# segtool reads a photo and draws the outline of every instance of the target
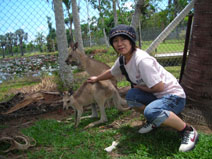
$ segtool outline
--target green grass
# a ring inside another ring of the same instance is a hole
[[[168,53],[179,52],[183,52],[184,47],[184,43],[161,43],[156,50],[155,53]]]
[[[168,53],[179,52],[183,52],[184,48],[184,40],[165,40],[165,41],[158,45],[158,46],[154,52],[152,54]],[[145,50],[149,47],[152,42],[153,41],[143,41],[142,44],[142,49]]]
[[[59,122],[55,120],[39,120],[33,126],[21,130],[26,135],[34,138],[37,142],[36,148],[31,148],[24,152],[12,152],[21,155],[27,155],[27,159],[60,159],[58,158],[67,159],[112,159],[119,157],[112,157],[110,153],[107,153],[104,149],[112,144],[113,141],[118,141],[119,143],[117,147],[113,152],[113,154],[118,154],[120,159],[199,159],[197,158],[208,159],[212,156],[212,136],[200,132],[200,139],[195,149],[189,152],[183,153],[178,151],[180,140],[179,134],[175,131],[164,128],[159,128],[147,134],[139,134],[138,131],[139,127],[133,127],[129,124],[124,124],[119,128],[104,128],[100,126],[84,130],[83,128],[95,119],[82,119],[78,128],[74,128],[74,123],[72,119],[69,123]],[[108,108],[106,111],[109,121],[101,126],[106,126],[117,120],[121,120],[125,117],[130,115],[133,111],[130,111],[123,113],[118,112],[115,108]],[[0,150],[6,146],[0,145]]]
[[[20,78],[16,77],[18,78],[16,78],[12,80],[5,81],[1,84],[0,85],[0,102],[3,101],[8,100],[11,96],[12,98],[13,94],[8,95],[10,91],[10,90],[25,87],[23,86],[27,86],[34,85],[40,82],[40,80],[33,78],[26,77]]]
[[[178,80],[180,76],[181,66],[169,66],[164,68],[166,69],[166,70],[172,74],[173,74]]]

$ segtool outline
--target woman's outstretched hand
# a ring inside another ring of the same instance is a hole
[[[94,83],[98,81],[97,78],[97,76],[92,76],[88,78],[87,81],[87,82],[92,83]]]

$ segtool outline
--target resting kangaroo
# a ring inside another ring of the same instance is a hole
[[[79,126],[80,119],[83,112],[83,107],[91,104],[95,102],[99,106],[100,110],[101,117],[99,121],[94,121],[96,122],[91,123],[87,126],[84,128],[89,128],[99,124],[104,123],[108,121],[105,111],[105,107],[104,106],[106,101],[112,98],[115,106],[116,106],[118,110],[123,111],[130,109],[128,108],[124,108],[120,105],[122,104],[126,105],[126,101],[121,98],[117,90],[111,83],[109,86],[107,81],[99,81],[101,82],[94,83],[90,83],[84,82],[78,90],[72,95],[67,92],[64,93],[63,100],[63,108],[66,109],[71,106],[74,109],[75,113],[75,127]]]

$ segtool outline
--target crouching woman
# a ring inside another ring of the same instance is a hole
[[[186,152],[194,148],[198,137],[198,133],[193,126],[187,124],[177,115],[182,111],[185,105],[186,97],[185,93],[183,89],[180,85],[175,77],[161,66],[154,57],[151,56],[146,52],[136,47],[136,34],[135,30],[131,26],[123,25],[119,25],[111,29],[109,36],[109,41],[114,49],[120,56],[115,62],[112,68],[97,76],[90,77],[87,81],[92,83],[97,81],[109,79],[115,76],[116,77],[121,76],[124,68],[125,72],[125,75],[130,82],[131,80],[132,88],[126,93],[126,98],[128,105],[136,110],[136,111],[144,113],[144,115],[147,121],[139,131],[142,134],[147,133],[158,127],[162,124],[174,128],[182,134],[182,141],[178,151]]]

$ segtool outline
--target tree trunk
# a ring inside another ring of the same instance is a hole
[[[89,9],[89,5],[88,0],[86,0],[87,16],[88,24],[88,28],[89,34],[88,32],[89,36],[89,45],[91,48],[92,44],[91,32],[90,25],[90,18]]]
[[[98,8],[101,20],[102,24],[102,28],[104,36],[105,43],[107,46],[108,47],[109,47],[109,43],[108,40],[105,29],[104,18],[102,17],[101,6],[101,0],[98,0],[99,4]]]
[[[69,31],[70,39],[70,43],[74,43],[73,36],[72,27],[72,23],[73,21],[71,16],[69,12],[70,11],[66,11],[68,12],[69,21],[70,25]],[[70,44],[69,43],[69,45],[70,45]]]
[[[83,43],[82,36],[81,32],[80,19],[78,12],[78,7],[76,1],[77,0],[72,0],[72,11],[74,24],[75,30],[75,38],[78,43],[78,48],[79,46],[80,51],[84,52],[84,48]]]
[[[113,0],[113,7],[114,21],[114,26],[117,26],[118,24],[118,20],[116,6],[116,0]]]
[[[123,19],[122,18],[123,16],[122,15],[122,11],[120,5],[120,1],[119,0],[115,0],[117,1],[117,5],[119,10],[119,18]]]
[[[132,16],[131,26],[135,28],[133,29],[137,29],[139,23],[139,19],[141,14],[141,8],[142,8],[144,4],[144,0],[138,0],[136,4],[135,11],[133,17]]]
[[[53,0],[54,5],[54,9],[56,25],[56,33],[57,43],[59,55],[58,61],[59,65],[59,74],[62,81],[65,87],[70,87],[73,80],[73,76],[71,71],[71,67],[66,64],[65,61],[68,56],[68,47],[66,35],[65,28],[64,17],[62,5],[62,0]]]
[[[5,58],[5,50],[2,46],[2,57]]]
[[[186,120],[191,123],[192,122],[199,124],[207,125],[212,129],[212,115],[211,117],[212,109],[212,50],[212,28],[211,30],[212,18],[211,20],[212,14],[211,10],[212,6],[212,0],[196,0],[194,7],[194,19],[191,40],[189,48],[189,53],[187,62],[184,74],[182,78],[182,85],[186,93],[187,97],[187,105],[183,113],[182,113]]]
[[[23,45],[23,43],[21,39],[20,42],[20,46],[21,56],[24,56]]]

